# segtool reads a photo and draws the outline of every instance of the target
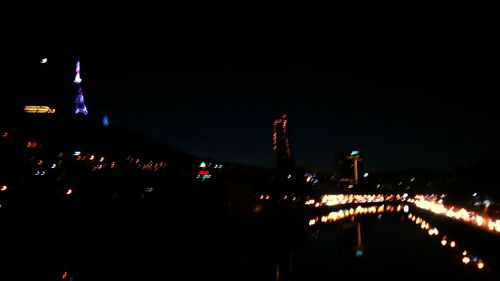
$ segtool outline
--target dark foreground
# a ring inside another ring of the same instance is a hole
[[[348,277],[355,280],[369,277],[388,280],[399,280],[406,277],[431,278],[442,276],[452,279],[459,278],[471,280],[497,280],[494,256],[489,255],[488,267],[483,270],[464,265],[455,249],[441,246],[439,240],[433,239],[417,226],[404,220],[405,214],[393,214],[375,215],[359,218],[363,251],[356,256],[358,218],[341,222],[324,224],[312,227],[307,227],[307,218],[296,208],[268,208],[255,215],[242,217],[230,216],[211,205],[201,203],[192,205],[160,206],[141,204],[100,208],[78,208],[26,210],[22,212],[9,210],[1,213],[2,228],[0,239],[2,244],[1,259],[1,280],[245,280],[330,280],[342,277]],[[464,244],[474,244],[475,233],[471,232]],[[444,227],[452,230],[454,225]],[[492,244],[499,239],[494,236]]]

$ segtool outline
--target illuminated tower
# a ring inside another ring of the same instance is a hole
[[[294,159],[292,149],[291,147],[287,130],[287,116],[288,115],[284,114],[277,118],[273,122],[273,159],[275,167],[277,171],[280,176],[284,176],[289,179],[292,175],[292,171],[294,164]]]
[[[74,113],[78,115],[79,114],[87,115],[88,111],[86,107],[81,86],[82,78],[81,80],[80,69],[80,62],[78,59],[76,66],[76,68],[74,82],[77,88],[77,93],[75,99],[75,109]]]
[[[351,189],[355,185],[359,184],[360,176],[364,174],[363,163],[364,159],[360,151],[355,150],[348,154],[342,154],[337,157],[337,161],[336,170],[335,174],[339,181],[349,183]]]

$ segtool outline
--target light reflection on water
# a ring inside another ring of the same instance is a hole
[[[332,211],[325,215],[313,217],[307,221],[310,228],[321,224],[338,222],[347,220],[354,221],[358,218],[370,215],[377,215],[380,220],[381,214],[388,213],[407,213],[408,215],[402,219],[402,221],[414,223],[432,239],[441,238],[437,241],[444,247],[453,248],[459,260],[466,266],[472,266],[479,270],[483,270],[487,269],[487,265],[484,260],[466,249],[460,244],[443,233],[437,227],[430,224],[429,222],[422,218],[412,214],[408,205],[397,204],[399,205],[381,205],[363,206],[359,205],[354,207],[341,209],[336,211]],[[357,257],[363,256],[363,251],[361,241],[361,235],[359,227],[360,223],[357,219],[358,230],[357,228],[358,244],[355,252]]]
[[[305,206],[324,207],[324,206],[331,207],[340,206],[348,204],[356,204],[396,202],[403,202],[410,203],[419,208],[447,218],[457,220],[485,231],[496,234],[500,234],[500,218],[491,217],[486,214],[479,214],[466,208],[444,203],[445,194],[418,194],[410,196],[406,193],[402,194],[324,194],[318,202],[312,198],[305,201]]]

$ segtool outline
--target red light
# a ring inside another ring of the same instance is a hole
[[[200,175],[208,175],[209,173],[209,171],[207,170],[201,170],[197,173]]]
[[[69,189],[66,191],[66,195],[71,195],[72,193],[72,189]]]
[[[62,276],[62,279],[65,280],[67,276],[67,272],[65,271]]]
[[[287,114],[283,114],[282,117],[283,119],[287,118]]]

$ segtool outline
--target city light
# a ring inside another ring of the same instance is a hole
[[[467,256],[468,252],[465,250],[460,248],[455,241],[449,241],[446,236],[443,236],[440,241],[440,242],[443,247],[448,245],[452,248],[458,248],[460,254],[460,250],[461,252],[460,258],[465,265],[469,264],[471,261],[476,264],[476,266],[480,269],[481,269],[485,266],[483,261],[477,257],[473,257],[472,259]],[[430,236],[437,235],[439,233],[435,227],[433,229],[428,222],[423,219],[419,217],[414,216],[413,214],[409,214],[407,218],[416,223],[417,224],[425,225],[427,227],[419,227],[423,229],[432,228],[428,232]],[[481,263],[483,265],[478,265]]]
[[[414,203],[416,207],[429,211],[436,214],[445,216],[452,219],[458,220],[478,228],[491,232],[496,233],[500,233],[500,219],[487,216],[488,215],[480,215],[466,209],[453,206],[447,206],[443,204],[442,199],[438,199],[438,196],[434,195],[428,196],[420,195],[416,195]]]
[[[314,220],[315,222],[319,220],[324,223],[329,222],[336,222],[340,220],[355,216],[361,215],[376,214],[398,212],[402,209],[389,205],[386,206],[382,205],[378,206],[374,205],[366,207],[358,206],[356,208],[342,209],[337,211],[333,211],[325,215],[320,218],[316,218],[309,221],[309,224],[311,224],[311,221]]]
[[[79,84],[83,81],[82,80],[80,76],[80,61],[77,61],[75,73],[75,77],[73,82],[77,84]]]
[[[85,104],[83,93],[82,89],[80,85],[82,81],[80,73],[80,61],[77,61],[75,73],[75,77],[73,82],[77,85],[77,94],[75,98],[75,109],[74,114],[79,114],[88,115],[88,111]]]
[[[108,115],[104,115],[102,120],[102,124],[104,127],[108,127],[110,124],[109,118]]]
[[[349,204],[377,203],[390,202],[401,202],[408,201],[404,195],[403,196],[398,194],[397,195],[371,194],[326,194],[321,197],[321,202],[319,206],[333,206]],[[405,207],[409,210],[408,206]]]
[[[8,186],[6,185],[2,185],[0,189],[0,191],[6,191],[8,188]]]
[[[50,108],[49,106],[28,105],[24,106],[24,112],[27,113],[39,113],[43,114],[46,113],[50,114],[55,113],[56,110],[54,108]]]

